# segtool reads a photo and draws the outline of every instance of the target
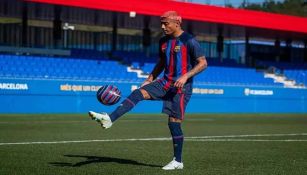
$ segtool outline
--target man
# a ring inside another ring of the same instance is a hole
[[[207,62],[198,42],[190,35],[181,29],[181,24],[182,20],[176,11],[167,11],[161,17],[161,27],[165,35],[165,36],[160,39],[159,46],[159,60],[152,72],[139,89],[137,89],[130,94],[114,112],[109,115],[105,113],[100,114],[90,111],[89,114],[91,118],[99,122],[106,129],[111,127],[115,120],[116,120],[134,107],[139,101],[146,100],[163,100],[163,112],[169,116],[169,120],[168,124],[172,137],[174,149],[174,159],[161,169],[168,170],[183,169],[183,165],[181,156],[182,152],[183,140],[184,140],[181,128],[181,124],[184,118],[185,108],[192,94],[193,76],[205,69],[207,66]],[[156,79],[163,70],[165,75],[160,79]]]

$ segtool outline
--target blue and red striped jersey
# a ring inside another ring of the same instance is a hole
[[[197,63],[197,58],[204,56],[204,54],[201,48],[199,43],[197,42],[193,36],[185,32],[183,32],[179,37],[173,38],[175,37],[166,36],[162,37],[159,42],[159,55],[161,60],[162,58],[165,63],[164,72],[164,77],[160,80],[163,84],[165,89],[167,89],[172,86],[175,81],[182,75],[183,75],[192,69]],[[193,78],[191,78],[186,82],[193,82]]]

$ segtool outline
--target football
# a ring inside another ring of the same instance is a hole
[[[120,99],[121,97],[121,93],[119,89],[116,86],[112,85],[104,85],[98,90],[96,95],[99,102],[103,104],[108,106],[116,104]]]

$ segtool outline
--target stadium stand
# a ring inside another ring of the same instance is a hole
[[[253,68],[247,68],[246,65],[238,64],[235,60],[231,59],[225,59],[221,61],[217,58],[207,58],[208,64],[210,65],[207,70],[195,78],[195,83],[198,84],[228,85],[238,85],[261,86],[279,86],[277,87],[283,86],[283,84],[274,82],[272,78],[264,78],[263,72],[258,72]],[[134,69],[141,69],[145,75],[150,73],[153,69],[155,65],[156,59],[157,61],[157,56],[153,56],[149,57],[145,56],[145,54],[141,52],[132,52],[116,51],[118,52],[113,52],[113,56],[119,58],[125,64],[130,65]]]
[[[107,60],[110,58],[106,56],[107,54],[105,54],[102,52],[94,50],[82,49],[71,49],[71,57],[75,58],[86,59],[97,59]],[[103,56],[104,54],[105,56]]]
[[[53,57],[31,56],[2,55],[0,55],[0,77],[13,78],[29,78],[52,79],[62,79],[85,80],[115,81],[132,81],[134,82],[139,80],[134,73],[128,73],[125,66],[120,64],[116,61],[107,60],[107,58],[98,60],[96,59],[83,59],[71,57]]]
[[[0,77],[13,78],[28,78],[51,79],[93,80],[106,81],[133,82],[141,82],[145,79],[138,77],[136,73],[126,71],[128,66],[134,69],[141,71],[143,75],[147,75],[154,69],[156,58],[150,57],[146,57],[142,52],[122,52],[118,51],[113,53],[113,58],[115,57],[120,61],[115,61],[106,56],[101,56],[101,52],[90,52],[87,50],[76,50],[72,50],[72,57],[57,57],[35,56],[11,55],[0,55]],[[270,78],[264,78],[263,72],[259,72],[253,68],[248,68],[233,61],[227,60],[222,63],[213,58],[208,58],[209,66],[207,70],[195,78],[195,84],[203,85],[207,84],[216,85],[233,85],[264,86],[274,86],[281,87],[283,83],[276,83]],[[298,77],[298,71],[290,70],[286,72],[289,77]],[[302,83],[306,83],[306,79],[302,79]],[[306,78],[305,76],[301,76],[302,78]]]
[[[257,64],[259,66],[261,66],[268,69],[271,72],[275,74],[284,76],[289,80],[294,80],[297,85],[307,85],[307,64],[305,63],[300,64],[298,63],[277,62],[265,61],[259,61],[258,59]]]
[[[195,83],[198,84],[203,84],[224,85],[239,85],[260,86],[282,86],[282,84],[280,83],[274,83],[273,79],[268,78],[264,78],[263,73],[261,72],[257,72],[255,69],[251,68],[228,67],[218,66],[209,66],[206,71],[202,73],[195,77]],[[153,63],[145,63],[142,69],[146,74],[150,73],[153,68],[155,64]]]
[[[132,51],[134,52],[122,51],[116,51],[112,53],[112,55],[113,57],[118,59],[122,61],[123,64],[131,65],[133,68],[137,68],[138,69],[144,66],[144,64],[149,63],[155,63],[157,60],[158,56],[152,56],[150,57],[146,56],[146,54],[142,52],[138,52]]]

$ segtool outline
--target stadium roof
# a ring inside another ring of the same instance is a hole
[[[95,9],[122,12],[128,12],[133,11],[138,14],[160,16],[164,12],[170,10],[175,10],[179,12],[184,19],[199,21],[233,25],[256,28],[299,33],[304,35],[307,34],[307,18],[262,12],[247,10],[228,8],[205,5],[165,0],[25,0],[28,1],[62,5]]]

